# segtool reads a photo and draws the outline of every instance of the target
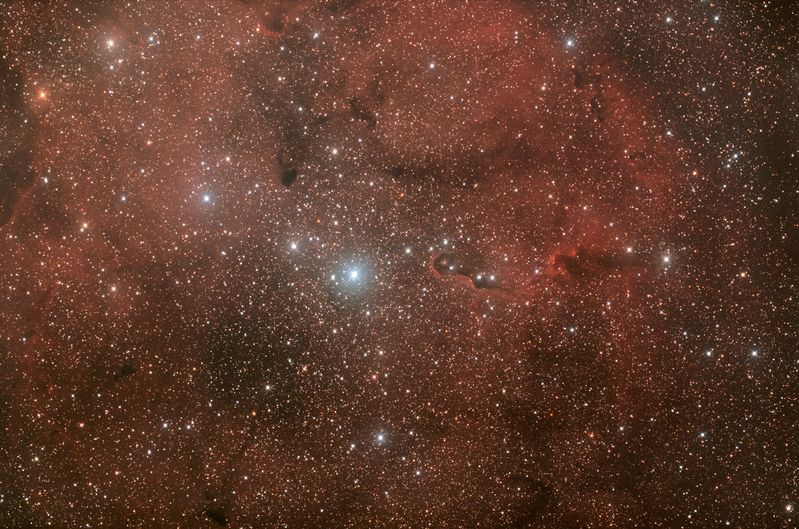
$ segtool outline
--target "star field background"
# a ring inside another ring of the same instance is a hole
[[[2,5],[0,51],[0,527],[240,527],[795,528],[799,506],[798,198],[799,7],[791,2],[434,0],[220,1],[216,2],[13,2]]]

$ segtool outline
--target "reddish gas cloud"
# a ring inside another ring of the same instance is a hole
[[[0,37],[8,54],[3,72],[20,76],[14,135],[1,141],[31,158],[14,169],[13,185],[2,191],[0,264],[7,290],[2,311],[5,427],[3,467],[13,479],[14,522],[127,526],[478,527],[611,526],[664,515],[655,498],[671,478],[658,472],[653,489],[640,483],[653,448],[670,430],[651,418],[680,406],[671,356],[674,338],[663,317],[674,303],[692,304],[700,296],[672,260],[691,258],[681,238],[691,229],[689,203],[679,192],[697,179],[690,153],[662,122],[656,100],[598,40],[592,49],[570,46],[553,20],[554,8],[501,0],[486,2],[244,2],[81,6],[12,5],[15,31]],[[641,433],[642,442],[617,450],[619,425]]]

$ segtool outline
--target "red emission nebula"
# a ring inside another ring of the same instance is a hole
[[[799,146],[799,8],[790,2],[518,0],[117,1],[5,2],[0,11],[0,522],[2,528],[790,528],[799,523],[799,217],[797,169]]]

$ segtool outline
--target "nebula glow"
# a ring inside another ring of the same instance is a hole
[[[353,528],[794,527],[799,496],[799,355],[797,351],[799,244],[797,173],[799,15],[795,6],[762,2],[531,2],[520,0],[367,0],[170,2],[13,1],[0,8],[0,451],[0,527],[300,527]]]

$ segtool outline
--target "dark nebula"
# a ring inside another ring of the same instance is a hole
[[[435,0],[14,1],[0,9],[0,528],[139,528],[788,528],[797,526],[799,470],[799,7],[792,2]]]
[[[298,174],[297,168],[292,167],[288,167],[282,171],[281,176],[281,181],[284,186],[288,187],[296,181]]]

